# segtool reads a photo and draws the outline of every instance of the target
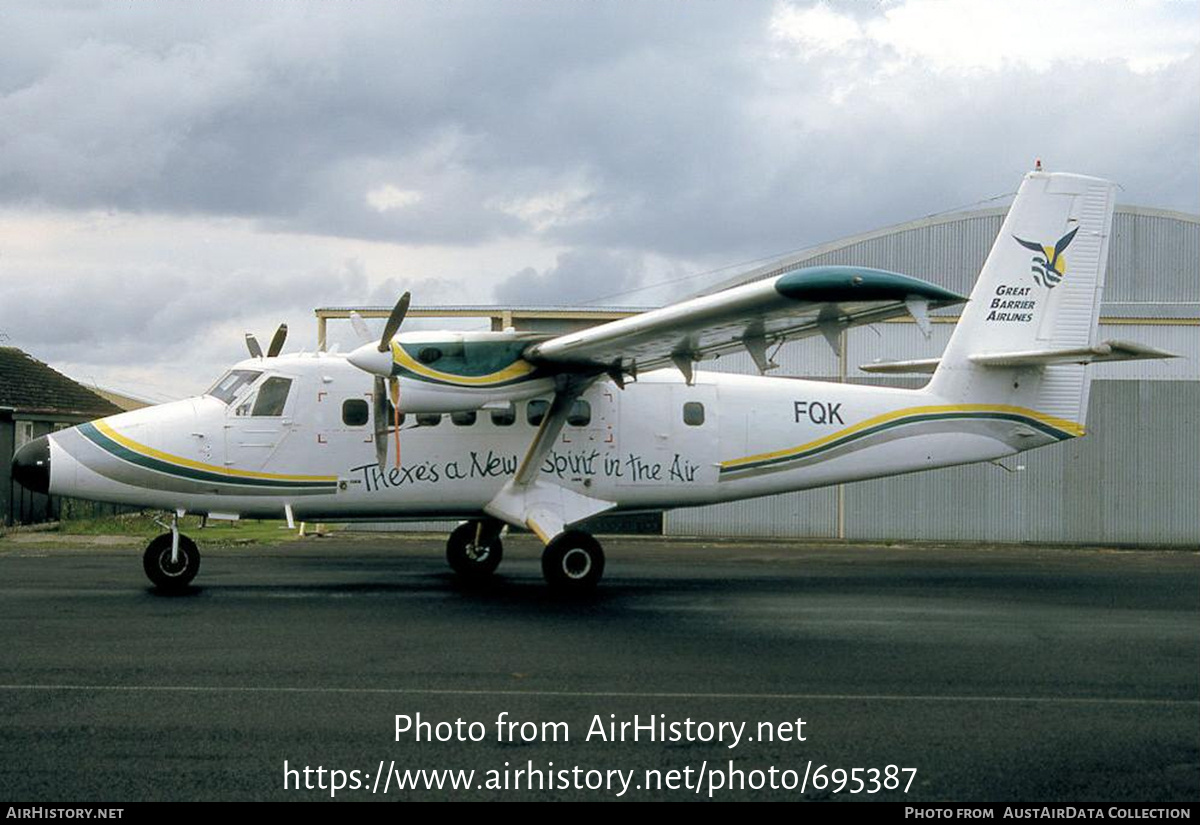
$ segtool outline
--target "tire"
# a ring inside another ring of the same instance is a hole
[[[600,543],[589,534],[581,531],[566,531],[551,541],[543,551],[542,560],[543,574],[550,587],[563,592],[581,592],[594,589],[604,574],[605,557]]]
[[[152,583],[160,590],[166,592],[179,592],[187,588],[197,574],[200,566],[200,553],[194,541],[181,534],[179,538],[179,556],[177,562],[171,563],[172,533],[165,533],[157,537],[150,542],[143,556],[144,571]]]
[[[447,543],[446,556],[450,567],[461,577],[470,581],[482,581],[492,576],[502,560],[503,547],[499,529],[491,524],[471,521],[460,525],[450,534]],[[478,535],[479,543],[475,543]]]

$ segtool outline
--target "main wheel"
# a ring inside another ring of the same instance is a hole
[[[503,549],[499,530],[496,525],[478,521],[470,521],[458,526],[449,536],[446,553],[449,565],[456,573],[465,579],[475,581],[486,579],[493,574],[501,562]]]
[[[546,581],[557,590],[578,592],[594,588],[603,576],[605,557],[599,542],[589,534],[581,531],[565,531],[549,543],[542,554],[542,569]]]
[[[186,588],[198,573],[200,562],[200,553],[194,541],[183,535],[179,535],[178,554],[176,560],[172,562],[172,533],[166,533],[158,536],[150,542],[143,556],[144,571],[152,583],[161,590],[167,592],[177,592]]]

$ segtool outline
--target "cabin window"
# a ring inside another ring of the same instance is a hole
[[[536,426],[540,426],[545,417],[549,407],[549,402],[542,399],[536,399],[529,402],[527,406],[527,422],[531,425]]]
[[[279,377],[269,377],[261,386],[251,412],[251,416],[276,417],[282,415],[292,383],[291,379]]]
[[[348,426],[362,426],[369,422],[369,406],[365,400],[361,399],[349,399],[343,402],[342,411],[343,423]]]
[[[516,417],[516,409],[515,404],[509,403],[504,409],[496,410],[492,410],[490,414],[492,423],[496,426],[506,427],[515,423]]]
[[[477,419],[477,412],[474,410],[468,410],[466,411],[458,411],[451,413],[451,419],[452,423],[458,426],[471,426],[475,424]]]
[[[699,402],[686,402],[683,406],[683,419],[684,423],[690,426],[700,426],[704,424],[705,420],[705,414],[704,405]]]
[[[227,405],[231,403],[245,387],[254,381],[261,375],[261,371],[243,370],[233,370],[221,377],[206,394],[213,396]]]
[[[439,425],[442,419],[442,415],[437,413],[422,413],[416,415],[417,426],[424,426],[431,427]]]
[[[582,427],[588,425],[591,420],[591,413],[590,404],[586,401],[582,399],[577,399],[574,403],[568,415],[567,422],[570,426]]]

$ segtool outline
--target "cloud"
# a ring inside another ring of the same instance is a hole
[[[384,184],[366,193],[366,202],[377,211],[382,212],[403,208],[420,202],[423,198],[422,192],[414,190],[405,190],[391,184]]]
[[[249,330],[265,341],[281,321],[290,324],[289,351],[316,346],[315,306],[391,305],[406,288],[423,304],[460,302],[467,286],[464,276],[488,266],[513,267],[518,261],[543,260],[541,253],[526,246],[495,245],[463,250],[400,248],[328,237],[260,233],[243,220],[152,218],[124,213],[0,212],[0,237],[6,238],[0,260],[0,330],[11,343],[75,376],[135,376],[142,384],[153,374],[155,391],[170,395],[201,389],[229,363],[245,357],[243,334]],[[347,325],[333,324],[330,341],[346,347],[358,344]]]
[[[639,285],[646,271],[645,261],[638,255],[620,251],[584,249],[559,254],[554,265],[541,271],[527,267],[515,273],[497,285],[494,292],[496,301],[501,304],[522,305],[550,305],[569,306],[586,303],[596,303],[603,299],[616,296]]]
[[[668,255],[752,254],[822,237],[828,187],[845,181],[849,192],[896,190],[897,199],[915,203],[930,187],[902,190],[878,177],[937,157],[974,151],[973,165],[1015,166],[1011,136],[1034,132],[1051,148],[1109,169],[1117,155],[1109,145],[1157,155],[1162,136],[1191,135],[1200,114],[1195,96],[1177,93],[1196,86],[1197,22],[1171,2],[1094,5],[1075,0],[984,5],[909,0],[879,4],[707,3],[680,16],[671,5],[603,3],[552,5],[355,4],[141,8],[114,14],[106,4],[9,9],[0,44],[13,59],[0,78],[0,203],[249,218],[270,231],[335,235],[395,243],[469,245],[525,235],[558,245],[620,245]],[[1196,204],[1197,178],[1168,183],[1147,195],[1156,206]],[[1088,132],[1061,129],[1065,120],[1094,124]],[[963,143],[979,122],[982,140]],[[1114,120],[1111,108],[1137,114]]]
[[[670,299],[690,290],[687,274],[796,249],[1010,192],[1032,164],[1111,177],[1123,184],[1122,202],[1200,212],[1200,97],[1200,56],[1193,2],[1091,4],[1076,0],[990,4],[897,0],[880,3],[701,2],[681,14],[675,3],[464,4],[363,2],[333,4],[167,4],[41,3],[6,7],[0,34],[0,289],[0,329],[25,340],[39,356],[106,371],[141,363],[163,375],[210,372],[218,361],[240,355],[243,327],[266,336],[286,315],[294,340],[311,344],[312,307],[326,303],[391,305],[399,291],[412,288],[417,303],[507,301],[563,305],[621,292],[620,300]],[[675,290],[627,292],[662,280]]]
[[[1136,73],[1152,72],[1184,60],[1195,52],[1200,26],[1193,4],[1168,0],[1134,3],[1096,3],[1085,0],[1010,0],[1004,3],[952,3],[941,0],[907,0],[880,5],[878,13],[865,18],[854,6],[833,7],[829,3],[803,4],[785,2],[777,3],[770,24],[771,35],[802,53],[838,53],[876,49],[881,57],[879,68],[885,72],[891,68],[887,57],[941,71],[996,70],[1018,66],[1044,72],[1057,64],[1092,63],[1101,60],[1117,60]]]

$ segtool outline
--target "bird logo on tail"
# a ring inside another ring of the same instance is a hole
[[[1037,253],[1032,259],[1032,271],[1035,282],[1039,285],[1051,289],[1060,283],[1066,271],[1066,260],[1062,254],[1069,245],[1080,228],[1076,227],[1059,239],[1053,248],[1035,242],[1029,241],[1013,236],[1020,245]]]

